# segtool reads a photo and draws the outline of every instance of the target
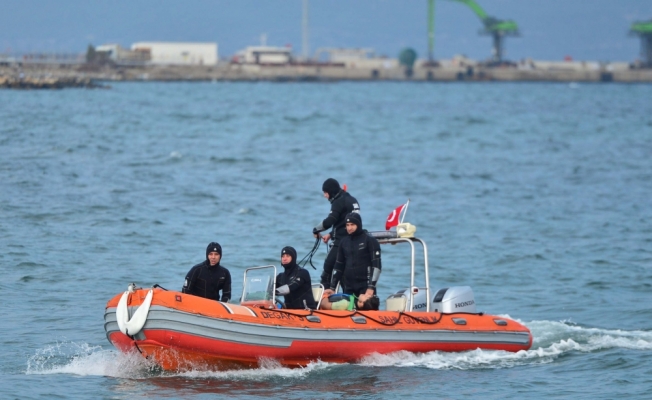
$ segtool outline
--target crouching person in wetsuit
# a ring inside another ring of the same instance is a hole
[[[281,263],[285,271],[278,274],[276,278],[276,295],[280,295],[284,296],[285,302],[285,308],[290,309],[306,309],[304,308],[316,309],[316,303],[313,297],[311,279],[308,271],[302,268],[296,263],[297,255],[296,251],[293,247],[287,246],[282,249],[281,256]]]
[[[381,270],[381,252],[378,240],[366,233],[362,228],[362,221],[359,213],[351,213],[346,216],[346,228],[348,235],[340,243],[331,281],[330,288],[336,288],[341,281],[343,293],[356,295],[363,304],[376,295],[376,286]],[[333,294],[332,289],[324,292],[328,295]],[[374,301],[376,311],[379,303]]]
[[[338,293],[336,294],[328,295],[324,295],[320,305],[320,309],[327,310],[346,310],[350,311],[357,310],[379,310],[379,298],[375,295],[366,298],[364,302],[354,295],[350,294]]]
[[[186,276],[182,291],[184,293],[224,302],[228,302],[231,297],[231,279],[230,272],[224,267],[220,265],[222,253],[222,249],[219,243],[215,242],[211,242],[207,247],[206,252],[206,260],[192,267]]]

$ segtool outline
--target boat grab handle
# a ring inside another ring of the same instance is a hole
[[[128,336],[133,336],[140,332],[146,322],[153,295],[153,290],[150,289],[144,301],[138,309],[134,313],[130,320],[127,306],[127,302],[129,291],[124,292],[120,300],[116,309],[116,319],[121,332]]]

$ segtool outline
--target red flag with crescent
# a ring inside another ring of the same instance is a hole
[[[407,204],[404,204],[399,206],[390,213],[386,221],[386,230],[388,230],[392,227],[397,226],[399,223],[399,218],[401,213],[406,205]]]

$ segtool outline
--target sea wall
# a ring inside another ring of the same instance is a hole
[[[627,83],[644,82],[652,82],[652,69],[570,69],[564,70],[522,69],[511,66],[494,67],[486,66],[430,66],[422,64],[410,70],[403,67],[379,68],[348,68],[342,65],[316,64],[271,65],[237,64],[223,63],[216,66],[136,66],[58,65],[8,65],[0,66],[0,87],[21,88],[31,88],[92,87],[96,81],[309,81],[379,81],[450,82],[455,81],[488,82],[619,82]]]

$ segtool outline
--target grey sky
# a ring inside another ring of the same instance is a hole
[[[88,44],[118,43],[126,47],[138,41],[218,41],[220,57],[227,57],[246,46],[260,43],[260,34],[267,33],[267,44],[275,45],[291,44],[297,54],[301,53],[302,0],[122,0],[102,1],[80,0],[3,0],[0,16],[0,51],[17,53],[34,52],[83,52]],[[579,60],[632,61],[640,56],[639,39],[627,35],[632,21],[652,19],[652,0],[477,0],[487,13],[502,19],[512,19],[518,23],[522,37],[506,39],[506,58],[516,60],[528,57],[538,59],[559,60],[568,55]],[[405,47],[413,47],[421,57],[427,56],[427,0],[310,0],[310,42],[311,54],[317,47],[372,47],[379,53],[394,57]],[[478,35],[481,22],[466,5],[451,0],[436,0],[435,58],[449,58],[457,53],[484,60],[490,56],[491,38]]]

